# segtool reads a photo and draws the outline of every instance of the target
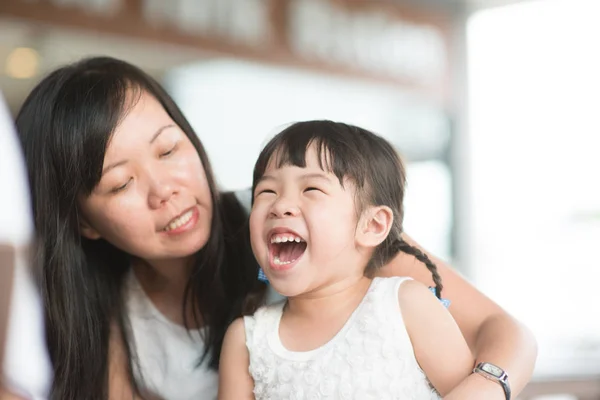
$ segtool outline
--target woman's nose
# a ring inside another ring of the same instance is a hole
[[[149,189],[148,198],[149,206],[153,209],[157,209],[161,207],[171,199],[171,198],[176,192],[174,184],[170,182],[170,180],[165,177],[153,177],[151,180]]]

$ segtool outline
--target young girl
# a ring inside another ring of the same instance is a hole
[[[403,165],[391,145],[383,139],[361,128],[328,121],[314,121],[294,124],[273,138],[261,153],[255,167],[253,187],[254,200],[250,220],[250,229],[253,252],[272,285],[287,301],[261,308],[253,316],[235,320],[226,334],[221,357],[219,399],[436,399],[448,393],[471,373],[474,361],[466,342],[451,316],[440,302],[424,285],[408,278],[372,278],[375,271],[408,246],[401,238],[405,176]],[[436,295],[440,297],[441,283],[434,264],[427,262],[436,284]]]

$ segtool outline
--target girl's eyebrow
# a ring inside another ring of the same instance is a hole
[[[303,174],[298,177],[297,180],[301,180],[316,179],[323,180],[329,183],[331,182],[331,179],[326,175],[322,173],[306,173],[308,174]],[[264,181],[275,181],[277,180],[274,176],[270,175],[264,175],[258,180],[257,184]]]
[[[277,179],[274,176],[270,175],[264,175],[258,180],[257,184],[264,181],[274,181]]]
[[[306,180],[311,179],[317,179],[324,180],[328,182],[332,182],[331,181],[330,177],[322,173],[309,173],[301,176],[300,179]]]

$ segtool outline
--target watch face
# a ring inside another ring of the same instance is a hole
[[[499,378],[502,376],[503,372],[501,369],[489,363],[484,363],[481,367],[482,370],[494,376]]]

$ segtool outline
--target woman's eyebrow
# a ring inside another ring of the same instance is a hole
[[[174,124],[169,124],[164,126],[163,126],[157,130],[155,134],[154,134],[149,142],[151,145],[163,132],[163,131],[169,128],[171,128],[175,126]]]
[[[127,160],[123,160],[110,164],[107,166],[103,168],[101,176],[105,175],[106,173],[112,169],[125,164],[129,161]]]

